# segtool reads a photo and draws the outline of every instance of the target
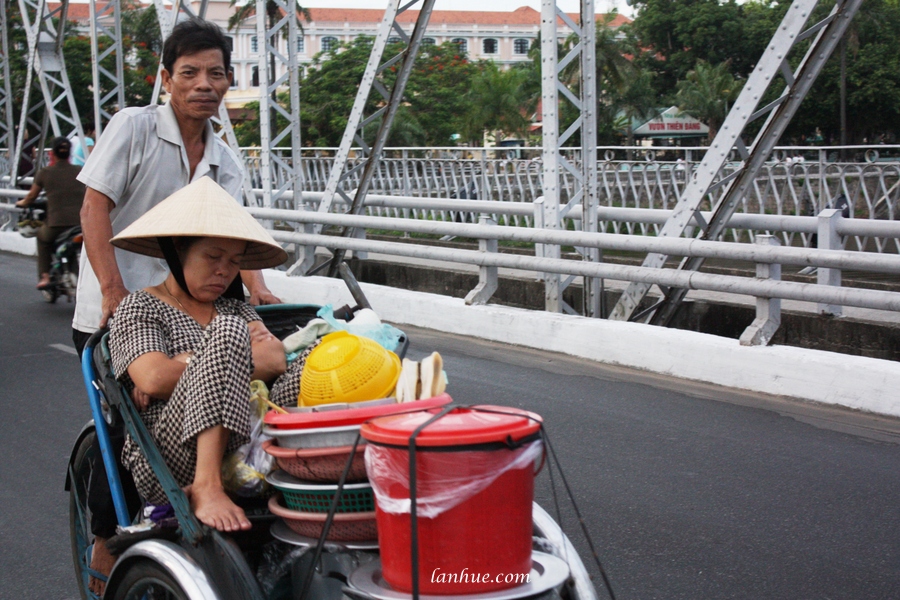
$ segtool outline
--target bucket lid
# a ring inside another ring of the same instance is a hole
[[[484,405],[469,407],[458,407],[422,430],[416,439],[416,446],[458,446],[498,442],[517,441],[538,431],[542,420],[536,413],[509,407]],[[440,412],[439,408],[424,411],[378,418],[363,424],[361,431],[362,437],[371,442],[397,446],[408,446],[410,437],[417,428]]]
[[[369,419],[398,413],[438,407],[451,403],[453,399],[445,393],[435,397],[407,403],[395,403],[357,408],[351,408],[318,412],[294,413],[285,414],[274,411],[269,411],[264,418],[266,425],[279,429],[302,429],[336,427],[351,425],[358,425]],[[323,407],[328,405],[319,405]]]

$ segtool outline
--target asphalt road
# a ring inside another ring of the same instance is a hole
[[[461,403],[490,403],[522,407],[540,413],[616,593],[619,599],[887,599],[900,597],[900,421],[696,385],[543,353],[413,329],[411,355],[416,358],[436,349],[444,356],[453,397]],[[0,253],[0,407],[0,599],[57,599],[77,597],[68,540],[67,497],[62,488],[70,446],[90,415],[75,356],[69,353],[72,304],[46,305],[35,290],[34,260]],[[561,519],[584,557],[589,557],[571,508],[564,504]],[[554,513],[546,467],[538,480],[537,500]]]

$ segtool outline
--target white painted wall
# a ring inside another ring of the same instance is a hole
[[[731,339],[701,333],[498,306],[466,306],[462,299],[367,284],[360,284],[375,311],[385,320],[398,325],[410,325],[461,335],[562,353],[595,361],[734,388],[847,407],[880,414],[900,416],[900,363],[891,361],[786,346],[746,347]],[[286,302],[342,305],[355,303],[341,280],[317,277],[288,279],[282,272],[266,271],[266,279],[270,288]]]

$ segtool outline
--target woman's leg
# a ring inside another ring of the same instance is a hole
[[[233,531],[250,528],[251,524],[242,509],[234,504],[224,491],[221,471],[223,459],[231,433],[221,424],[200,432],[196,437],[196,468],[193,482],[188,491],[191,505],[198,519],[207,525],[221,531]]]
[[[178,383],[170,399],[164,403],[154,404],[142,415],[150,430],[166,464],[179,485],[189,490],[192,504],[202,522],[214,527],[217,518],[222,517],[231,525],[236,510],[245,519],[242,511],[229,500],[223,516],[210,499],[227,498],[222,487],[221,468],[224,454],[245,443],[250,430],[249,385],[252,366],[248,328],[244,320],[231,316],[218,316],[207,326],[203,346],[196,354]],[[169,501],[142,452],[130,438],[123,453],[123,460],[132,472],[141,495],[153,504],[163,504]],[[237,525],[244,526],[239,517]],[[214,488],[215,494],[208,493]]]
[[[49,284],[49,273],[51,266],[51,258],[54,248],[54,243],[57,236],[62,228],[56,227],[50,227],[45,224],[38,229],[36,236],[38,255],[38,264],[39,286]]]

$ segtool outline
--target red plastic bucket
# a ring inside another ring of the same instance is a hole
[[[480,593],[510,588],[525,583],[532,564],[532,509],[535,461],[541,456],[542,448],[539,441],[540,416],[509,407],[481,406],[455,409],[425,427],[416,438],[416,471],[418,563],[418,587],[421,594],[452,595]],[[441,412],[439,408],[415,413],[379,418],[361,426],[362,436],[369,442],[366,452],[367,473],[376,495],[376,514],[383,578],[393,589],[407,593],[413,592],[409,440],[414,431]]]

